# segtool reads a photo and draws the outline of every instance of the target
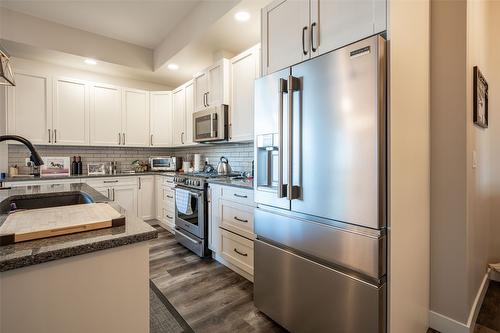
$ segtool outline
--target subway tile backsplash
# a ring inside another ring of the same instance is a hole
[[[84,168],[86,170],[87,163],[94,162],[104,162],[117,161],[119,165],[119,170],[127,170],[131,168],[131,163],[135,160],[146,160],[153,156],[178,156],[192,161],[194,153],[201,153],[203,162],[207,157],[210,163],[216,166],[221,156],[228,158],[230,165],[234,171],[251,171],[251,166],[253,158],[253,142],[248,143],[199,145],[185,148],[145,148],[123,147],[92,147],[70,146],[48,146],[36,145],[36,148],[39,152],[41,156],[67,156],[71,158],[74,156],[81,156]],[[29,173],[29,168],[24,166],[25,162],[25,158],[29,157],[29,151],[23,146],[15,144],[11,144],[8,148],[8,161],[10,166],[18,165],[20,174],[25,174]]]

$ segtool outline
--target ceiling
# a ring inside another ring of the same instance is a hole
[[[173,87],[179,86],[192,78],[194,74],[211,65],[222,53],[227,57],[235,55],[260,42],[260,10],[271,0],[94,0],[0,0],[0,7],[8,8],[3,12],[9,15],[12,35],[0,40],[1,44],[15,57],[37,60],[74,68],[86,69],[93,72],[151,82]],[[104,41],[104,44],[94,43],[89,35],[86,42],[73,45],[71,41],[82,39],[78,33],[71,36],[62,34],[64,26],[135,45],[155,54],[166,48],[168,54],[155,69],[154,58],[147,59],[149,68],[139,68],[132,64],[128,65],[118,58],[120,54],[133,54],[125,51],[116,51],[100,56],[97,48],[90,55],[88,49],[90,44],[96,48],[100,45],[109,50],[112,40]],[[239,22],[233,17],[237,11],[247,11],[251,18],[245,22]],[[54,23],[48,28],[40,23],[27,27],[31,17]],[[83,61],[87,57],[97,58],[98,66],[84,65]],[[167,68],[170,63],[176,63],[180,69],[173,71]],[[19,38],[21,30],[33,37],[27,39]],[[52,36],[51,45],[40,40],[48,35]],[[47,33],[33,34],[32,29],[37,30],[47,29]],[[62,38],[53,37],[56,31],[61,33]]]
[[[198,0],[96,0],[49,1],[45,0],[1,0],[0,5],[6,8],[53,22],[145,47],[152,49],[159,45],[183,18],[197,5],[202,1]]]

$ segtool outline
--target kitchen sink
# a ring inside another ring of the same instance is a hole
[[[73,192],[51,193],[12,196],[10,197],[0,203],[0,215],[14,211],[21,210],[46,208],[73,205],[94,203],[93,199],[86,193],[78,191]]]

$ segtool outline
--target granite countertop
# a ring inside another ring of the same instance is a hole
[[[0,206],[3,201],[12,196],[20,196],[37,194],[52,195],[56,196],[62,193],[81,191],[87,194],[96,202],[106,202],[126,217],[126,221],[124,226],[103,229],[54,237],[18,243],[4,246],[0,246],[0,272],[84,254],[149,240],[157,238],[158,232],[152,227],[139,218],[127,213],[124,209],[101,194],[88,185],[83,183],[44,185],[21,187],[0,190]],[[0,227],[4,222],[8,214],[0,214]]]
[[[252,190],[253,188],[253,180],[243,179],[222,178],[213,178],[207,180],[208,183],[235,187],[247,189]]]
[[[72,179],[92,178],[115,177],[135,176],[148,175],[161,175],[172,176],[177,174],[177,172],[153,171],[146,171],[148,172],[126,173],[111,174],[97,175],[92,175],[84,174],[80,175],[62,176],[38,177],[32,177],[28,175],[24,176],[8,177],[0,181],[3,182],[34,181],[39,181],[44,180],[51,181],[49,180]]]

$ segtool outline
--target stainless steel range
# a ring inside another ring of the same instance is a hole
[[[206,179],[210,177],[205,174],[198,174],[196,175],[184,175],[174,177],[175,188],[176,192],[175,199],[175,228],[176,232],[175,236],[177,241],[201,257],[209,256],[211,252],[208,248],[208,221],[207,184]]]

